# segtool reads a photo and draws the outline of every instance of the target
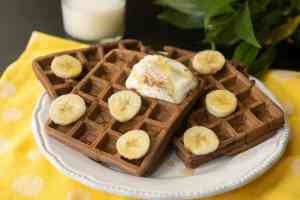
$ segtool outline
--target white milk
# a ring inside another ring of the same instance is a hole
[[[124,30],[125,1],[126,0],[62,0],[63,19],[65,30],[70,36],[83,40],[94,41],[106,38],[114,37],[122,35]]]

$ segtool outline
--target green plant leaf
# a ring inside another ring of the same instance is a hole
[[[281,25],[276,28],[268,35],[266,37],[264,41],[264,44],[267,45],[275,45],[282,41],[283,40],[291,36],[297,29],[300,23],[300,15],[296,16],[287,20],[287,22]]]
[[[206,33],[206,36],[204,42],[208,42],[211,43],[213,42],[217,44],[224,44],[231,45],[239,41],[239,39],[232,29],[232,24],[234,24],[235,16],[233,15],[226,15],[216,18],[214,18],[210,23],[210,24]]]
[[[159,5],[169,7],[186,14],[194,15],[199,16],[203,16],[204,14],[203,9],[199,8],[198,4],[197,3],[198,0],[158,0],[154,2]]]
[[[180,28],[186,29],[190,29],[203,28],[203,17],[199,16],[188,15],[183,13],[178,12],[174,10],[169,9],[159,14],[158,17],[160,19],[167,22]]]
[[[244,40],[250,44],[259,48],[260,48],[260,45],[256,39],[253,28],[250,12],[249,7],[247,1],[245,4],[236,15],[234,27],[234,30],[236,34],[240,39]]]
[[[201,7],[203,11],[206,15],[208,17],[210,17],[222,15],[228,13],[234,12],[234,10],[230,4],[237,0],[201,0],[197,2],[200,8]]]
[[[257,56],[259,52],[260,48],[254,47],[256,46],[251,45],[246,42],[241,42],[236,48],[234,52],[233,58],[248,66],[251,65]]]
[[[162,6],[166,6],[174,9],[183,13],[188,14],[199,16],[204,16],[204,15],[209,18],[210,17],[215,16],[234,11],[230,4],[235,1],[238,1],[236,0],[156,0],[155,3]]]
[[[262,75],[270,66],[274,61],[276,56],[277,52],[276,48],[272,47],[272,48],[267,49],[260,54],[256,61],[251,64],[248,69],[249,73],[253,74],[257,76]]]

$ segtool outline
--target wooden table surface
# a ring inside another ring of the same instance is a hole
[[[24,49],[32,31],[36,30],[47,33],[63,37],[67,37],[64,32],[62,23],[61,10],[61,5],[60,0],[4,0],[0,2],[0,26],[0,74],[5,68],[5,67],[16,59]],[[126,37],[134,38],[142,40],[147,44],[155,48],[158,48],[164,44],[173,45],[194,50],[200,48],[199,43],[200,43],[201,33],[198,31],[192,31],[180,30],[157,20],[156,15],[159,11],[159,7],[154,7],[151,0],[127,0],[126,33]],[[283,50],[278,63],[290,63],[290,66],[300,65],[300,59],[297,53],[297,49],[290,49],[289,52]]]

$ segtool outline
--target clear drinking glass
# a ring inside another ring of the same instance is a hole
[[[87,41],[98,41],[104,39],[113,38],[123,36],[124,32],[125,14],[125,10],[126,0],[62,0],[62,8],[64,28],[67,34],[77,39]]]

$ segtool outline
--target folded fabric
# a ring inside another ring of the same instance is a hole
[[[29,41],[27,48],[17,61],[9,66],[0,79],[0,200],[39,199],[48,200],[57,199],[80,200],[103,199],[107,200],[130,199],[126,197],[121,197],[91,189],[65,176],[58,171],[40,154],[34,141],[31,129],[31,117],[34,106],[39,96],[43,93],[44,89],[36,78],[32,70],[31,63],[34,58],[54,52],[83,47],[87,45],[51,36],[42,33],[34,32]],[[287,71],[274,70],[268,72],[263,80],[266,84],[279,99],[283,104],[289,115],[290,124],[292,129],[292,138],[287,150],[282,159],[268,172],[253,182],[246,186],[231,192],[207,199],[219,199],[217,200],[238,199],[245,200],[250,199],[277,200],[296,200],[300,199],[300,129],[300,92],[300,73]]]
[[[36,32],[33,32],[26,49],[17,61],[10,65],[4,73],[0,81],[0,200],[17,200],[22,199],[51,200],[55,199],[80,200],[103,199],[108,200],[127,199],[129,198],[120,197],[103,192],[99,192],[89,188],[65,176],[58,171],[42,156],[38,150],[33,137],[31,129],[31,117],[34,106],[39,96],[43,93],[44,89],[34,75],[31,64],[32,60],[37,57],[58,51],[62,51],[70,49],[85,47],[86,45],[62,39]]]

